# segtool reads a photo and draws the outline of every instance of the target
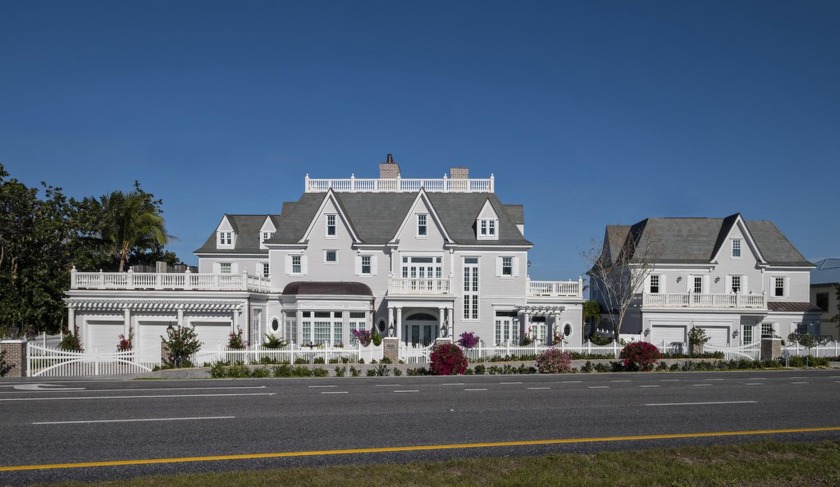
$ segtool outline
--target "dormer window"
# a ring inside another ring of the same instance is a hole
[[[261,232],[261,243],[263,243],[268,240],[273,236],[273,233],[269,232]]]
[[[428,229],[427,224],[427,220],[428,214],[417,214],[417,237],[423,237],[427,236]]]
[[[218,234],[218,243],[219,247],[229,247],[233,245],[232,238],[232,232],[228,231],[219,231]]]
[[[731,254],[733,258],[741,258],[741,239],[733,239],[732,242],[732,254]]]
[[[478,226],[478,239],[493,240],[497,240],[497,224],[498,220],[487,218],[479,219]]]
[[[336,237],[336,214],[327,214],[326,217],[326,237]]]

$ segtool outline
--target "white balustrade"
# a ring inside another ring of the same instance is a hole
[[[575,281],[536,281],[528,280],[528,296],[535,297],[543,296],[550,297],[571,297],[582,298],[582,279]]]
[[[648,308],[701,308],[712,309],[729,308],[752,309],[767,309],[766,294],[718,294],[696,293],[643,293],[643,307]]]
[[[330,189],[336,192],[369,192],[374,193],[397,192],[418,192],[421,188],[428,192],[459,193],[494,193],[494,175],[486,179],[453,179],[445,177],[440,179],[408,179],[404,178],[386,179],[366,179],[352,177],[348,179],[312,179],[307,175],[305,179],[305,192],[310,193],[326,192]]]
[[[416,295],[439,295],[450,294],[451,285],[450,284],[450,279],[446,278],[391,278],[389,281],[389,294]]]
[[[183,273],[136,273],[132,271],[122,273],[114,272],[80,272],[73,270],[71,274],[71,289],[139,290],[143,289],[166,290],[217,290],[270,292],[270,278],[245,274]]]

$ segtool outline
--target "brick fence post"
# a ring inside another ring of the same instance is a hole
[[[781,338],[762,338],[761,341],[760,358],[765,361],[770,360],[775,360],[781,357]]]
[[[15,339],[13,340],[4,340],[0,341],[0,351],[6,352],[3,358],[7,365],[12,365],[11,370],[7,373],[7,377],[27,377],[27,343],[26,339]]]

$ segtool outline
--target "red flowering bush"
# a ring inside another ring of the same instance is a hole
[[[454,344],[446,343],[435,346],[430,356],[430,372],[434,375],[460,375],[464,374],[468,366],[468,362],[461,348]]]
[[[544,351],[536,357],[536,366],[540,374],[541,373],[564,373],[571,372],[571,354],[555,348],[551,348]]]
[[[619,356],[623,361],[624,369],[630,371],[637,371],[635,370],[647,371],[652,370],[654,365],[662,356],[657,347],[647,342],[633,342],[626,345],[622,350]]]
[[[372,336],[371,332],[366,330],[352,329],[351,332],[356,340],[358,341],[361,346],[366,347],[370,345],[372,340]]]
[[[243,333],[242,329],[239,327],[237,327],[237,331],[229,333],[229,337],[228,348],[231,349],[243,349],[246,347],[242,337]]]
[[[127,339],[122,333],[118,337],[117,351],[120,352],[128,351],[132,350],[132,338],[131,334]]]

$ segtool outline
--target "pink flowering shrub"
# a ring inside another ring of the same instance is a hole
[[[243,332],[241,328],[238,327],[236,332],[231,332],[229,336],[228,349],[244,349],[245,347],[242,337]]]
[[[571,362],[572,358],[570,353],[559,350],[560,349],[552,348],[544,351],[536,357],[536,366],[539,373],[567,373],[572,371]]]
[[[648,371],[652,370],[654,365],[662,356],[657,347],[647,342],[631,342],[624,347],[618,357],[623,360],[624,370],[633,371],[639,370],[644,371]]]
[[[478,345],[480,340],[473,332],[462,332],[457,344],[463,347],[463,348],[470,349]]]
[[[455,344],[446,343],[435,346],[430,356],[430,372],[434,375],[463,375],[466,371],[468,366],[468,362],[461,348]]]
[[[132,338],[131,334],[127,339],[123,334],[118,335],[119,342],[118,340],[117,351],[120,352],[128,351],[132,350]]]
[[[361,346],[365,347],[369,346],[372,340],[372,336],[370,331],[365,330],[353,329],[351,331],[356,340],[361,344]]]

